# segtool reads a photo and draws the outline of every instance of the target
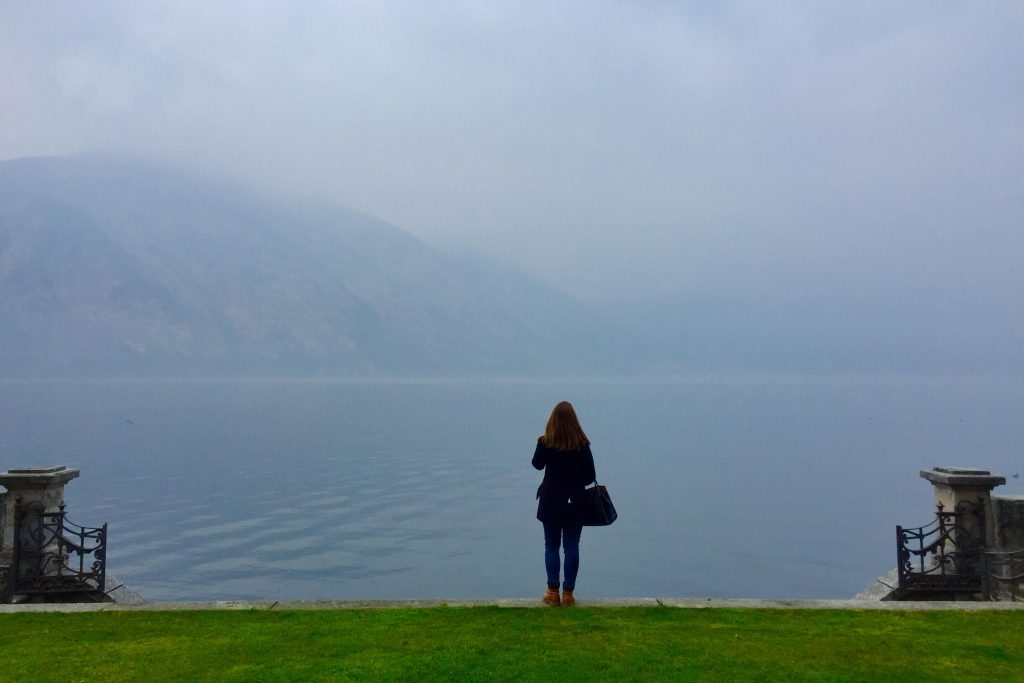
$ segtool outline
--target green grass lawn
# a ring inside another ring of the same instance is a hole
[[[0,679],[5,681],[314,680],[498,680],[577,681],[688,680],[1024,680],[1024,612],[926,612],[641,608],[441,608],[321,611],[256,611],[25,613],[0,615]]]

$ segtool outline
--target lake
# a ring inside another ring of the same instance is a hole
[[[849,598],[895,564],[895,526],[926,524],[933,512],[931,487],[917,472],[935,465],[977,466],[1009,477],[997,493],[1024,494],[1020,479],[1009,478],[1024,467],[1024,384],[1021,380],[880,378],[712,377],[672,381],[4,381],[0,382],[0,468],[64,464],[82,469],[65,491],[71,521],[89,526],[109,522],[108,571],[150,600],[221,599],[375,599],[539,596],[544,587],[543,544],[534,495],[541,476],[529,462],[551,407],[562,398],[573,402],[593,443],[599,481],[607,484],[621,516],[612,527],[583,530],[579,596],[680,596],[792,598]]]

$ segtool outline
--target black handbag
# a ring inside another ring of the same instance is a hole
[[[582,516],[582,525],[587,526],[606,526],[612,524],[617,518],[617,513],[606,487],[595,482],[594,486],[585,489],[581,500]]]

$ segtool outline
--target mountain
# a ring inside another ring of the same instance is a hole
[[[592,340],[609,338],[597,316],[572,298],[512,268],[477,257],[445,255],[384,221],[344,208],[279,201],[242,187],[149,161],[101,155],[68,156],[0,161],[0,372],[7,376],[64,375],[246,375],[250,374],[355,375],[519,374],[606,368],[608,351]]]

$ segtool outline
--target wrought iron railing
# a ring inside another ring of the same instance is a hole
[[[954,511],[947,512],[941,503],[937,504],[936,519],[928,525],[914,528],[897,527],[897,564],[899,588],[903,593],[918,591],[935,592],[970,592],[977,593],[982,591],[982,574],[979,567],[984,549],[985,529],[984,504],[980,499],[978,503],[959,503]]]
[[[1006,599],[1017,601],[1021,596],[1021,587],[1024,582],[1024,549],[1013,551],[988,551],[984,553],[982,569],[984,599],[997,601]]]
[[[23,595],[65,593],[84,593],[103,595],[106,577],[106,553],[107,525],[91,528],[71,523],[66,516],[63,502],[57,512],[47,512],[41,504],[16,506],[16,518],[14,528],[13,556],[3,587],[5,600],[10,601],[13,595]]]

